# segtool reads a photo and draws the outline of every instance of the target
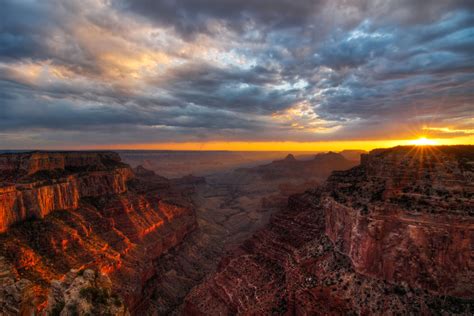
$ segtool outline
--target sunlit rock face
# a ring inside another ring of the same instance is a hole
[[[52,280],[60,280],[72,269],[91,269],[111,280],[110,291],[117,293],[127,308],[131,308],[140,301],[142,287],[156,273],[152,262],[169,249],[181,243],[185,236],[197,226],[194,209],[187,196],[181,189],[175,187],[166,179],[149,173],[145,178],[134,175],[130,167],[124,164],[113,154],[88,153],[83,157],[76,153],[66,155],[64,169],[56,168],[58,164],[54,163],[54,169],[43,169],[30,174],[24,169],[13,169],[22,175],[11,172],[3,180],[8,183],[2,192],[2,204],[3,232],[0,236],[0,256],[4,256],[19,279],[14,281],[30,282],[35,292],[28,291],[10,306],[13,310],[31,306],[36,311],[43,311],[48,304],[47,300]],[[86,310],[92,309],[84,300],[72,299]],[[48,163],[40,163],[42,169]]]
[[[42,218],[55,210],[76,209],[79,205],[80,198],[124,193],[127,189],[126,184],[133,176],[131,169],[120,161],[120,157],[113,153],[52,153],[42,152],[40,153],[12,154],[0,155],[0,232],[6,231],[10,225],[26,219]]]
[[[362,165],[346,171],[335,172],[323,187],[290,198],[286,209],[274,216],[268,225],[222,260],[217,271],[202,284],[194,288],[186,298],[184,311],[193,315],[269,314],[304,315],[327,314],[433,314],[442,311],[448,314],[471,314],[474,310],[473,297],[473,257],[472,168],[474,146],[431,148],[396,148],[371,152],[362,158]]]
[[[13,177],[18,178],[24,175],[32,175],[39,171],[70,170],[79,170],[83,169],[94,170],[103,170],[115,167],[122,162],[118,153],[110,152],[27,152],[29,153],[5,154],[0,155],[0,170],[3,172],[11,172]]]

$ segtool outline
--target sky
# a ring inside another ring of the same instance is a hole
[[[438,144],[474,143],[474,1],[452,0],[194,0],[0,0],[0,149],[209,149],[248,150],[314,150],[354,148],[368,149],[407,143],[422,136],[434,139]]]

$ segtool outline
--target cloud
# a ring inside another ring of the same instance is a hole
[[[278,140],[305,141],[405,137],[412,130],[431,126],[431,132],[448,137],[470,134],[473,129],[472,115],[474,83],[474,7],[471,1],[291,1],[285,0],[233,1],[202,0],[176,1],[128,1],[78,0],[68,1],[0,0],[0,131],[3,147],[90,144],[225,140]]]
[[[305,1],[271,0],[249,1],[232,0],[223,2],[215,0],[155,1],[143,0],[125,2],[124,6],[148,18],[158,25],[171,27],[185,37],[193,36],[199,33],[214,33],[214,28],[216,24],[232,29],[237,32],[244,32],[254,26],[259,27],[263,26],[267,29],[291,27],[303,24],[312,17],[321,5],[323,1]]]

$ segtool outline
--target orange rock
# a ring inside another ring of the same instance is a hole
[[[16,182],[0,187],[0,232],[0,251],[19,272],[22,278],[28,279],[38,288],[35,306],[44,306],[49,281],[60,278],[71,269],[82,269],[91,268],[111,278],[113,289],[123,297],[127,306],[133,307],[141,298],[141,288],[155,273],[153,263],[162,253],[179,244],[189,232],[197,226],[194,209],[184,201],[180,204],[162,201],[166,193],[149,184],[156,178],[160,183],[167,179],[151,175],[145,184],[135,179],[134,189],[129,189],[128,183],[134,178],[133,171],[113,154],[92,154],[64,153],[47,155],[43,154],[26,156],[35,161],[27,163],[26,157],[16,157],[16,171],[20,174],[23,167],[28,171],[43,171],[14,178]],[[64,173],[59,173],[43,170],[64,165]],[[12,162],[3,155],[0,159],[3,163],[0,168],[5,168],[5,161]],[[31,218],[42,220],[24,221]]]

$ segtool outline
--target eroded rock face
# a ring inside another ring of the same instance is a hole
[[[386,150],[377,150],[363,157],[361,166],[348,171],[335,173],[328,181],[328,191],[322,202],[326,220],[326,233],[338,249],[349,256],[358,272],[393,282],[406,282],[410,285],[427,289],[437,293],[468,297],[474,296],[474,260],[473,256],[474,246],[474,146],[453,146],[449,147],[422,148],[403,147]]]
[[[440,313],[469,315],[474,312],[473,287],[474,271],[473,267],[472,168],[474,146],[424,148],[420,159],[420,149],[406,147],[374,152],[363,158],[362,166],[334,174],[326,185],[317,190],[290,198],[287,208],[273,217],[270,223],[221,261],[218,270],[203,283],[192,290],[185,300],[184,313],[197,315],[270,314],[302,315],[355,313],[360,314],[427,314]]]
[[[202,284],[194,288],[185,299],[184,315],[267,315],[271,314],[300,315],[389,314],[430,314],[442,312],[468,315],[474,311],[474,301],[467,299],[431,294],[423,289],[412,287],[405,283],[398,284],[360,274],[355,270],[349,257],[337,250],[331,241],[325,234],[325,218],[320,198],[321,192],[313,191],[290,199],[288,208],[274,216],[268,226],[256,234],[220,262],[218,270]]]
[[[135,196],[132,192],[125,195],[81,202],[81,206],[76,210],[52,213],[41,221],[26,222],[16,226],[0,237],[0,252],[6,255],[19,272],[22,277],[33,282],[38,281],[48,282],[53,279],[59,279],[72,268],[79,269],[89,267],[109,276],[113,283],[113,289],[119,293],[128,306],[132,306],[140,299],[142,286],[156,272],[152,264],[154,260],[171,248],[179,244],[196,225],[193,208],[168,203],[157,197]],[[39,295],[44,301],[47,285]]]
[[[117,153],[111,152],[28,152],[24,153],[4,154],[0,155],[0,170],[5,173],[8,172],[13,176],[17,178],[26,175],[32,175],[40,171],[69,170],[103,170],[108,168],[117,166],[121,161],[120,157]]]
[[[363,215],[330,199],[325,201],[324,206],[326,213],[326,232],[339,250],[347,254],[351,259],[356,270],[361,273],[394,282],[406,282],[412,286],[425,288],[435,292],[464,297],[472,297],[474,293],[472,282],[474,275],[474,263],[472,257],[474,234],[474,223],[472,219],[438,216],[434,218],[425,214],[414,217],[398,212],[385,215]]]
[[[21,279],[13,266],[7,262],[7,261],[4,257],[0,257],[0,315],[32,315],[36,309],[35,304],[35,285],[30,281],[25,279]]]
[[[189,198],[190,188],[182,189],[164,178],[150,174],[145,178],[135,177],[128,166],[114,160],[105,160],[104,165],[81,165],[79,169],[67,169],[40,174],[43,182],[27,183],[39,177],[38,173],[16,177],[15,190],[11,193],[16,201],[10,209],[5,202],[1,214],[7,219],[12,210],[26,216],[15,217],[16,225],[6,228],[6,232],[0,235],[0,253],[17,272],[19,279],[29,281],[35,288],[34,295],[22,298],[37,311],[44,311],[52,280],[59,280],[72,269],[80,270],[91,269],[111,280],[111,290],[118,294],[126,307],[133,307],[140,299],[143,286],[156,272],[152,262],[165,252],[182,242],[185,236],[196,227],[195,212]],[[90,306],[85,304],[83,310],[90,310]],[[21,221],[32,217],[37,220]]]
[[[107,276],[90,269],[82,270],[77,270],[73,269],[65,275],[64,280],[52,280],[51,287],[48,298],[48,305],[45,312],[50,315],[59,315],[63,316],[74,315],[104,315],[126,316],[130,315],[119,295],[113,292],[111,280]]]
[[[27,219],[43,218],[54,210],[78,209],[80,197],[93,197],[123,193],[127,191],[127,183],[133,176],[132,169],[120,162],[120,158],[112,153],[85,153],[83,158],[80,153],[33,153],[29,154],[8,154],[0,155],[0,232],[5,232],[11,225]]]

